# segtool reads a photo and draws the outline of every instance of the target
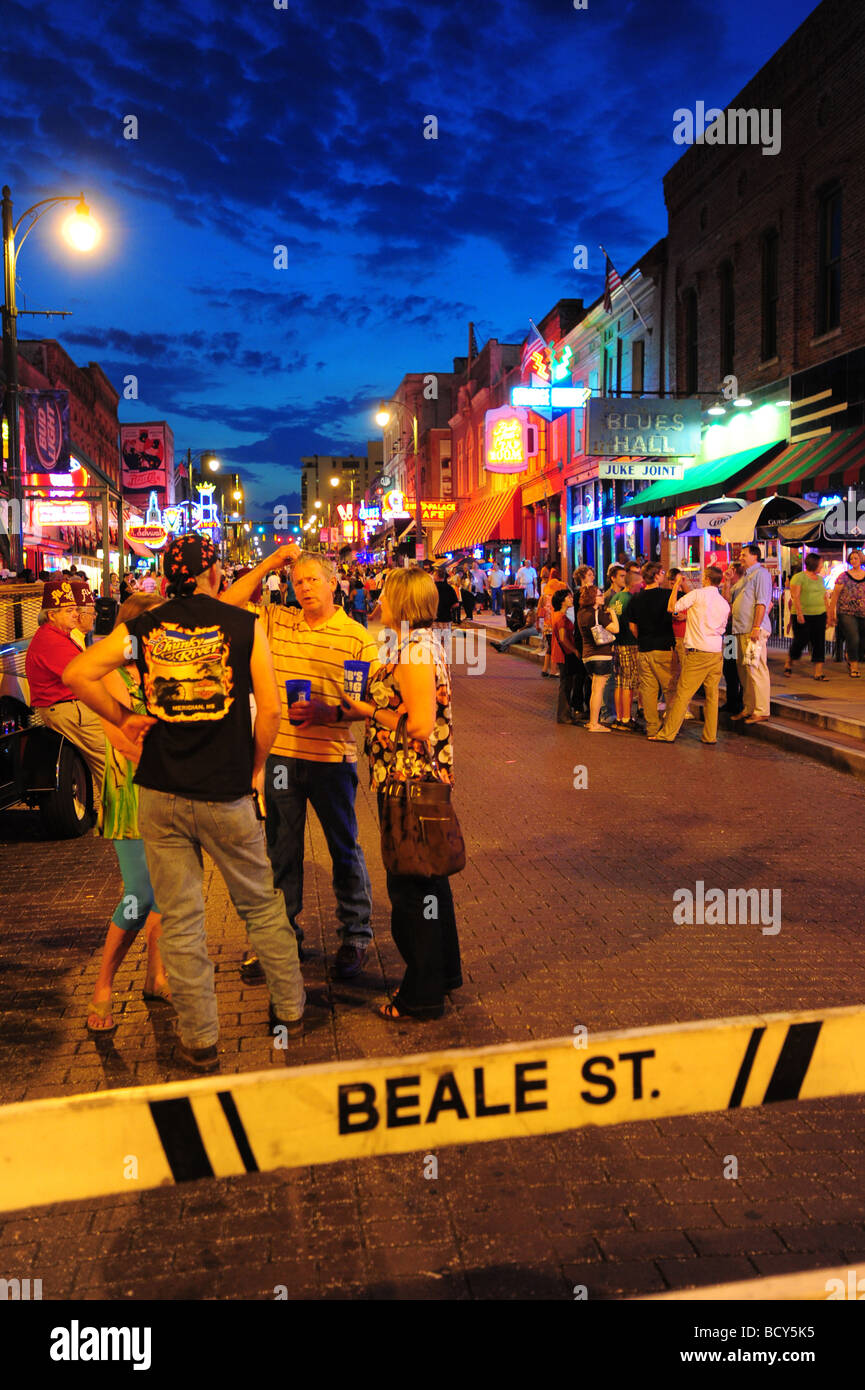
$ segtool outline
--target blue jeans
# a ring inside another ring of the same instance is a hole
[[[532,625],[510,634],[501,640],[500,644],[503,650],[507,650],[510,646],[523,641],[532,636],[536,636],[540,635],[537,626]]]
[[[865,655],[865,619],[857,615],[843,613],[837,615],[837,623],[846,645],[846,654],[849,662],[858,663],[861,655]]]
[[[499,614],[501,607],[501,597],[502,591],[501,586],[497,587],[491,587],[490,591],[491,605],[491,610],[494,615]]]
[[[281,898],[275,889],[265,849],[263,824],[256,817],[252,795],[228,802],[194,801],[141,786],[139,797],[139,822],[156,899],[162,914],[161,950],[184,1045],[196,1048],[216,1045],[219,1030],[213,967],[207,949],[203,889],[203,848],[213,858],[225,882],[236,911],[245,924],[251,946],[261,960],[276,1016],[291,1021],[304,1015],[305,994],[296,945]]]
[[[358,778],[354,762],[317,762],[272,755],[267,758],[265,782],[266,840],[276,888],[283,893],[287,915],[300,941],[303,936],[296,919],[302,908],[304,849],[307,802],[311,803],[324,832],[332,862],[332,885],[337,900],[338,934],[343,940],[363,944],[372,940],[370,879],[358,839],[355,800]]]

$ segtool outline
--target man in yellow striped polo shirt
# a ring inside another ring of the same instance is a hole
[[[331,857],[341,943],[336,957],[335,974],[347,979],[361,972],[372,935],[370,881],[359,839],[355,809],[357,751],[350,724],[343,721],[344,662],[350,659],[379,664],[377,649],[368,632],[333,602],[337,581],[333,564],[320,556],[304,555],[294,545],[281,548],[223,593],[223,600],[239,606],[247,603],[266,574],[291,561],[291,575],[300,610],[267,603],[257,610],[267,632],[282,698],[281,723],[265,769],[266,839],[276,887],[283,893],[287,913],[300,943],[304,937],[297,921],[303,903],[303,862],[307,802],[311,803],[324,832]],[[301,679],[310,680],[311,701],[287,705],[285,681]]]

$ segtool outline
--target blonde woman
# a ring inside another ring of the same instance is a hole
[[[110,1034],[118,1027],[113,1017],[111,1001],[114,977],[140,929],[144,927],[147,945],[147,964],[143,995],[145,1000],[170,1003],[170,993],[158,945],[162,920],[157,911],[142,839],[138,827],[138,789],[133,780],[142,746],[131,742],[121,729],[102,720],[106,736],[106,763],[97,833],[113,842],[123,879],[123,896],[110,922],[92,1002],[85,1022],[90,1034]],[[102,678],[106,687],[118,701],[142,715],[146,710],[140,690],[138,667],[131,663]],[[126,623],[165,601],[159,595],[136,592],[121,605],[115,625]]]
[[[343,707],[350,718],[367,720],[365,748],[369,759],[371,784],[378,792],[380,815],[386,778],[404,782],[407,776],[453,784],[451,685],[446,656],[432,628],[440,599],[432,577],[420,569],[390,571],[380,598],[383,625],[397,638],[391,659],[372,673],[368,701],[343,700]],[[459,943],[450,880],[446,877],[419,877],[388,874],[387,885],[391,906],[391,931],[406,966],[403,982],[391,1001],[379,1009],[380,1016],[389,1022],[408,1017],[425,1021],[442,1016],[445,996],[462,985]],[[395,732],[403,714],[407,715],[406,754],[395,750]],[[430,896],[436,900],[436,915],[429,916]]]

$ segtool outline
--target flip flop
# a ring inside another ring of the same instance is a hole
[[[148,989],[145,984],[142,994],[143,1000],[147,1002],[160,1002],[168,1004],[172,1003],[170,989],[166,988],[161,990]]]
[[[112,1005],[110,1000],[98,1003],[93,1001],[90,1006],[86,1023],[87,1031],[94,1036],[110,1034],[117,1030],[118,1024],[114,1022],[107,1026],[93,1028],[90,1023],[90,1017],[95,1016],[103,1021],[112,1017]]]

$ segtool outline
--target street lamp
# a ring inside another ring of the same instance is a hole
[[[417,415],[403,402],[396,399],[380,402],[375,418],[376,423],[384,430],[390,421],[392,412],[387,407],[393,407],[406,413],[412,421],[413,446],[415,473],[415,514],[416,548],[422,546],[423,541],[420,477],[420,466],[418,456],[418,422]]]
[[[10,556],[12,568],[18,570],[23,564],[23,482],[20,465],[19,379],[18,374],[16,280],[18,254],[30,232],[43,215],[62,202],[77,202],[75,212],[66,220],[63,231],[69,244],[80,252],[91,251],[99,239],[100,229],[91,215],[83,194],[56,196],[39,201],[26,210],[17,221],[13,222],[13,209],[10,186],[2,188],[2,222],[4,273],[4,301],[2,311],[2,325],[4,364],[6,379],[6,416],[8,427],[10,501],[13,513],[10,534]],[[16,248],[16,236],[26,218],[30,219]],[[27,313],[61,313],[65,311],[45,311],[23,310]],[[109,555],[109,546],[105,543],[105,556]]]

